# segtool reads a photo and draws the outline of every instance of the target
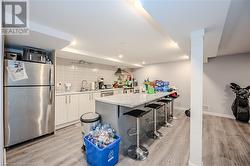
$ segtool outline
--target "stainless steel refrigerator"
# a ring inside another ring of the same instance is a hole
[[[55,124],[54,83],[54,66],[51,64],[46,64],[30,62],[21,61],[5,60],[4,87],[4,134],[4,141],[5,147],[7,147],[41,136],[46,134],[53,133],[55,128]],[[13,67],[13,64],[21,64],[25,69],[26,78],[17,80],[13,80],[12,74],[8,68],[11,64]]]

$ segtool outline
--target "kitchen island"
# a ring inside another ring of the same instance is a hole
[[[136,144],[136,118],[129,116],[123,114],[135,108],[141,109],[146,111],[150,111],[150,112],[140,119],[140,130],[141,134],[140,136],[142,143],[148,139],[146,133],[150,132],[153,128],[153,111],[149,110],[151,109],[143,107],[148,103],[156,101],[161,98],[165,96],[169,95],[176,92],[161,92],[154,94],[139,93],[127,94],[121,94],[110,96],[100,98],[96,98],[96,112],[100,114],[103,123],[107,123],[111,124],[121,138],[121,144],[120,149],[123,154],[126,154],[127,148],[131,145]],[[157,119],[158,122],[164,122],[164,112],[162,107],[158,112]]]

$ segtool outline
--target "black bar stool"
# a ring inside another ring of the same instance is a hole
[[[170,100],[167,98],[163,98],[159,100],[156,102],[164,103],[164,126],[166,127],[168,127],[173,126],[169,123],[170,115],[170,106],[169,106],[171,101],[173,100],[171,98]]]
[[[170,100],[172,100],[170,104],[171,104],[171,114],[170,115],[172,120],[177,120],[178,118],[174,116],[174,100],[178,98],[180,96],[178,95],[174,97],[172,96],[171,96],[166,97]]]
[[[154,131],[148,135],[150,138],[156,139],[160,138],[161,135],[162,137],[162,133],[160,133],[157,129],[157,112],[155,111],[159,110],[160,106],[161,108],[162,106],[161,104],[151,103],[153,104],[149,104],[145,106],[145,107],[153,109],[153,113],[154,125]]]
[[[140,118],[142,117],[150,111],[144,111],[139,109],[135,109],[133,110],[125,113],[122,115],[127,115],[131,116],[136,117],[137,125],[136,124],[137,132],[137,141],[136,145],[132,145],[129,147],[127,152],[129,157],[136,160],[142,160],[146,159],[149,153],[147,149],[144,146],[140,145]]]

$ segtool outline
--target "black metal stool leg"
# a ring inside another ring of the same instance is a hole
[[[134,159],[137,160],[142,160],[146,159],[149,153],[147,149],[144,146],[140,145],[140,137],[139,139],[140,133],[140,119],[138,118],[136,118],[137,124],[137,144],[135,145],[130,146],[128,149],[128,155],[129,157]]]
[[[171,123],[171,112],[170,103],[168,103],[167,106],[167,127],[172,127],[173,125]]]
[[[152,138],[153,139],[159,139],[162,135],[163,134],[158,131],[157,130],[157,113],[156,115],[157,110],[155,109],[153,109],[153,118],[154,124],[153,122],[154,127],[153,125],[153,132],[152,130],[149,134],[148,132],[148,137]]]
[[[179,119],[175,116],[174,115],[174,99],[172,102],[171,108],[172,106],[172,116],[173,120],[177,120]]]
[[[157,118],[156,109],[153,110],[154,124],[154,134],[158,139],[160,137],[159,133],[157,131]]]
[[[164,104],[164,120],[163,127],[167,127],[167,117],[166,104]]]

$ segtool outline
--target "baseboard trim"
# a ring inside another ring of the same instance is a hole
[[[203,166],[203,164],[199,165],[197,165],[193,163],[189,160],[188,163],[189,166]]]
[[[80,121],[78,120],[75,121],[66,123],[58,125],[56,125],[55,130],[59,130],[66,127],[77,124],[78,123],[80,123]]]
[[[233,119],[235,120],[235,117],[232,115],[225,114],[212,112],[208,111],[203,111],[203,114],[214,116],[226,118]],[[188,108],[180,107],[174,107],[174,109],[180,111],[184,111],[188,110]]]
[[[207,111],[203,111],[203,114],[215,116],[227,118],[231,119],[235,119],[235,117],[231,115],[219,113],[211,112]]]

